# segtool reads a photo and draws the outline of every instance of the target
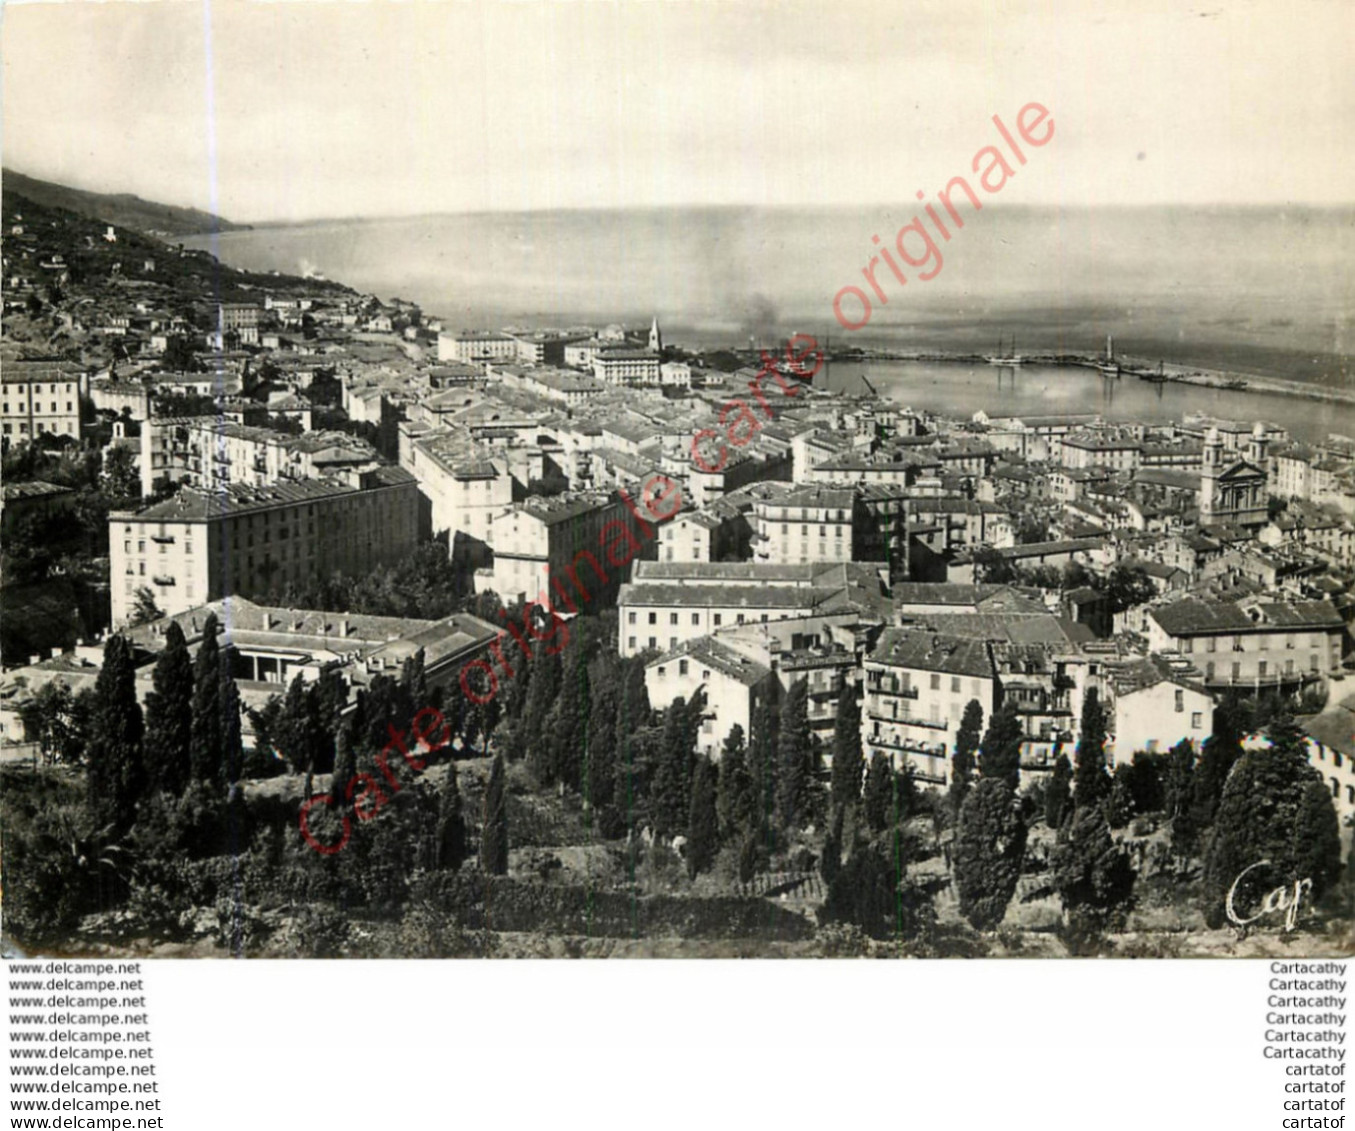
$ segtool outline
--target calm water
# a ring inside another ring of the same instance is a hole
[[[645,327],[657,313],[670,341],[693,346],[745,344],[807,331],[837,346],[860,345],[991,353],[1002,335],[1026,353],[1098,349],[1112,333],[1122,353],[1334,385],[1355,382],[1349,323],[1355,304],[1355,208],[1148,208],[1070,209],[985,206],[939,247],[945,257],[935,279],[895,285],[880,268],[887,296],[865,328],[850,334],[833,319],[832,299],[843,285],[865,285],[860,273],[873,252],[872,235],[888,238],[915,215],[912,203],[900,208],[774,209],[743,207],[471,214],[274,226],[193,241],[235,266],[292,273],[315,271],[369,293],[418,301],[426,311],[460,327],[626,323]],[[1061,373],[1020,377],[1013,395],[1060,397],[1070,382],[1080,397],[1101,395],[1092,379]],[[1135,401],[1141,391],[1120,388],[1114,396]],[[1168,391],[1165,399],[1211,395]]]
[[[1278,395],[1218,390],[1170,383],[1156,384],[1129,377],[1107,379],[1088,369],[1026,365],[1014,370],[986,365],[875,362],[867,364],[834,363],[827,375],[826,387],[849,392],[864,392],[863,373],[876,389],[906,406],[967,419],[981,409],[992,415],[1099,413],[1111,421],[1169,422],[1197,412],[1240,421],[1264,420],[1287,427],[1296,437],[1314,443],[1334,432],[1355,438],[1355,405],[1339,405],[1301,400]]]

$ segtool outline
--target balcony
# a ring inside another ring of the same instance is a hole
[[[1290,673],[1269,673],[1263,676],[1255,675],[1248,677],[1206,677],[1204,681],[1209,688],[1223,688],[1245,690],[1249,688],[1271,688],[1288,685],[1320,682],[1325,674],[1309,670]]]
[[[920,726],[932,729],[944,731],[949,729],[950,725],[949,720],[930,720],[918,718],[912,718],[904,720],[910,725]]]
[[[917,700],[919,696],[919,687],[915,685],[909,686],[886,685],[878,681],[872,681],[868,679],[866,686],[868,693],[884,695],[912,700]]]
[[[170,587],[176,585],[176,581],[174,577],[163,575],[156,575],[151,579],[156,585],[164,587]]]
[[[899,726],[917,726],[929,729],[945,731],[950,727],[949,721],[943,720],[934,721],[913,716],[898,716],[867,707],[866,717]]]

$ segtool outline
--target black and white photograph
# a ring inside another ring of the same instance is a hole
[[[964,0],[732,2],[4,3],[0,535],[0,847],[4,955],[69,959],[999,959],[1344,959],[1355,949],[1355,285],[1353,12],[1345,2],[1002,4]]]

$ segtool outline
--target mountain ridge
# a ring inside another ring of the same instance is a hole
[[[61,208],[83,216],[150,235],[166,238],[250,230],[250,225],[236,224],[203,210],[148,201],[129,193],[97,193],[35,178],[6,167],[0,170],[0,192],[17,194],[45,206]]]

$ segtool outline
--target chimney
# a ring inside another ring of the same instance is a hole
[[[347,618],[341,618],[338,623],[338,630],[340,637],[347,638],[350,633],[350,626]]]
[[[263,628],[266,630],[271,629],[273,621],[271,613],[265,611],[263,614]]]

